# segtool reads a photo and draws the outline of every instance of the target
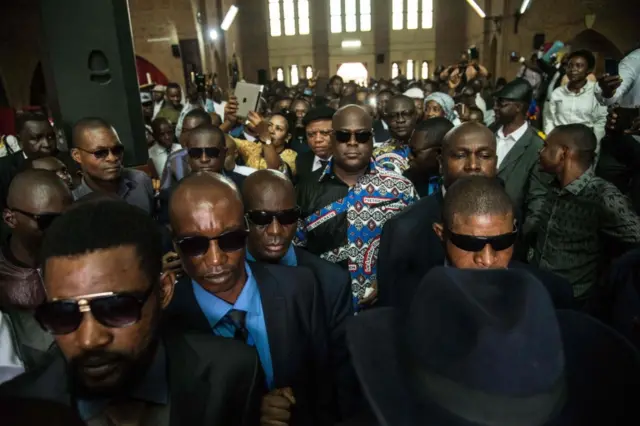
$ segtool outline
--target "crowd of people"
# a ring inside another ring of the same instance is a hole
[[[552,64],[534,60],[513,80],[495,79],[474,58],[437,70],[431,80],[381,79],[364,88],[335,75],[326,84],[319,79],[304,80],[293,88],[275,80],[266,86],[257,109],[240,118],[238,100],[210,82],[204,88],[168,84],[141,88],[140,100],[147,131],[149,163],[135,168],[123,167],[124,145],[113,126],[100,117],[87,117],[74,124],[68,151],[59,150],[56,131],[45,114],[21,113],[0,163],[0,202],[3,214],[0,253],[0,424],[329,426],[334,425],[517,425],[626,426],[640,423],[640,199],[640,116],[629,113],[640,104],[640,49],[620,62],[620,76],[606,75],[590,82],[596,61],[590,51],[572,51]]]

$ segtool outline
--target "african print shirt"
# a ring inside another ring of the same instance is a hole
[[[298,186],[298,204],[303,212],[295,241],[297,245],[304,246],[311,252],[329,261],[343,265],[349,270],[352,280],[352,291],[355,297],[362,298],[366,290],[377,278],[377,256],[382,228],[387,220],[418,199],[416,191],[411,182],[402,176],[384,169],[372,160],[368,172],[362,176],[354,187],[349,187],[334,175],[331,160],[318,179],[311,179]]]
[[[374,150],[373,156],[376,162],[384,168],[398,174],[402,174],[409,168],[408,157],[411,149],[406,145],[403,145],[399,142],[392,141]]]
[[[555,273],[569,280],[573,286],[575,297],[586,296],[602,271],[607,257],[612,251],[621,252],[640,243],[640,219],[634,211],[628,199],[612,184],[594,175],[593,171],[589,170],[564,188],[552,187],[539,214],[540,229],[536,236],[537,240],[530,263]]]

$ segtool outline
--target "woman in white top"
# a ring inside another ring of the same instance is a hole
[[[175,135],[173,128],[170,122],[165,118],[160,117],[153,120],[152,127],[153,135],[155,142],[148,150],[149,156],[149,160],[148,164],[152,174],[152,177],[157,178],[161,176],[168,158],[170,154],[181,149],[182,149],[181,145],[174,143]]]

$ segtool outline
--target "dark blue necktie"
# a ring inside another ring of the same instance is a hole
[[[232,309],[226,315],[235,326],[234,339],[247,343],[249,335],[245,322],[246,316],[246,312],[244,311]]]

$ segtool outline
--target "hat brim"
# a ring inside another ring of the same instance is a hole
[[[568,311],[557,311],[558,321],[562,335],[566,362],[565,373],[567,384],[567,401],[560,413],[545,426],[631,425],[640,423],[638,398],[640,394],[640,360],[637,352],[621,335],[594,319],[578,312]],[[350,320],[347,326],[347,340],[354,366],[369,404],[381,425],[398,426],[422,425],[428,422],[445,422],[449,426],[471,426],[475,425],[457,417],[427,401],[416,401],[415,396],[404,379],[395,341],[398,330],[394,308],[381,308],[360,314]]]

